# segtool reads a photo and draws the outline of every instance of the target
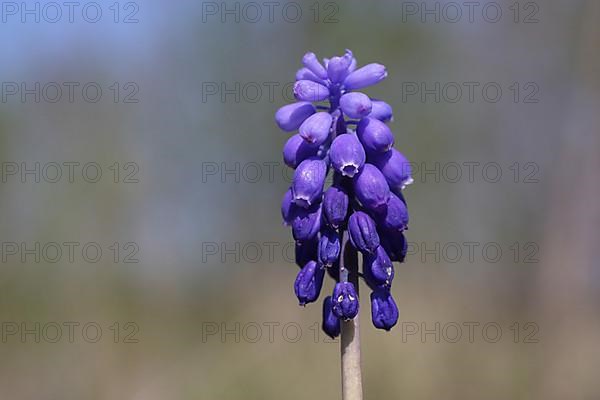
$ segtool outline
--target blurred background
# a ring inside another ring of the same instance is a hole
[[[340,399],[339,344],[320,334],[321,304],[299,308],[291,287],[296,275],[291,234],[280,222],[279,204],[292,176],[281,160],[281,149],[289,135],[278,130],[272,116],[279,107],[291,101],[290,86],[305,51],[329,58],[351,48],[361,65],[376,61],[387,66],[388,79],[366,92],[391,104],[396,114],[392,126],[398,148],[414,163],[414,183],[405,190],[411,217],[408,260],[397,268],[393,291],[400,310],[400,323],[388,334],[371,326],[366,287],[362,287],[361,333],[365,398],[456,399],[600,399],[597,371],[600,366],[600,272],[595,250],[600,238],[600,74],[600,3],[593,1],[454,2],[362,1],[327,2],[74,2],[72,6],[49,2],[3,2],[0,28],[2,99],[0,106],[0,259],[0,384],[4,396],[16,399]],[[329,279],[322,293],[333,289]]]

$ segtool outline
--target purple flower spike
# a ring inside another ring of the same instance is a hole
[[[350,282],[340,282],[335,285],[332,296],[332,312],[339,318],[345,320],[351,320],[358,314],[359,306],[358,296],[354,285]]]
[[[315,102],[324,100],[328,98],[330,94],[329,89],[325,86],[316,82],[309,80],[300,80],[295,83],[293,89],[294,96],[299,100],[304,101]]]
[[[323,268],[319,267],[315,261],[309,261],[299,272],[294,285],[295,293],[299,301],[300,305],[304,305],[316,301],[320,293],[322,287],[325,271]]]
[[[370,114],[372,110],[372,103],[368,96],[362,93],[356,92],[351,92],[343,95],[340,100],[340,106],[345,115],[351,118],[359,119],[364,117]]]
[[[301,162],[295,171],[292,184],[294,202],[301,207],[306,208],[318,202],[321,196],[327,173],[327,165],[323,160],[316,158],[310,158]]]
[[[368,116],[379,120],[384,122],[389,121],[393,121],[393,111],[391,106],[387,103],[383,101],[371,99],[372,104],[372,108],[371,112]]]
[[[349,198],[345,191],[337,187],[333,186],[328,188],[324,195],[322,207],[325,221],[332,227],[336,229],[344,224],[348,212]]]
[[[389,187],[382,173],[374,166],[372,164],[366,163],[360,172],[354,179],[354,189],[356,197],[367,210],[374,211],[380,211],[385,208],[387,202],[390,196]]]
[[[366,155],[362,145],[358,139],[354,134],[349,133],[337,136],[334,140],[331,146],[329,155],[333,168],[343,176],[354,177],[364,165],[366,159]]]
[[[307,241],[316,237],[321,227],[321,205],[315,205],[308,209],[306,209],[297,207],[294,213],[294,217],[292,220],[292,232],[293,236],[296,241]]]
[[[283,149],[283,158],[286,165],[292,168],[296,168],[300,163],[306,159],[317,155],[319,149],[318,145],[309,143],[302,138],[299,134],[295,134],[288,139]]]
[[[340,238],[338,232],[330,228],[324,227],[321,230],[321,235],[319,240],[318,255],[318,259],[321,265],[329,267],[335,262],[339,259],[341,248]]]
[[[330,132],[333,118],[328,112],[318,112],[307,118],[302,124],[299,129],[299,133],[302,138],[308,142],[315,145],[320,145],[325,142]]]
[[[307,52],[302,59],[303,67],[297,71],[293,92],[298,102],[282,107],[276,112],[275,119],[280,128],[286,131],[295,131],[282,148],[285,165],[295,169],[293,180],[281,203],[281,214],[285,224],[290,226],[295,242],[295,262],[301,268],[293,287],[301,305],[316,301],[322,288],[325,271],[335,282],[333,295],[324,299],[322,330],[333,339],[341,334],[342,320],[351,320],[359,311],[357,280],[362,277],[372,291],[371,300],[373,323],[377,328],[389,330],[398,322],[398,309],[390,294],[394,273],[393,261],[403,262],[409,246],[404,235],[409,219],[403,188],[412,181],[409,161],[394,148],[394,135],[385,123],[393,119],[393,108],[386,102],[370,98],[357,90],[378,83],[387,76],[385,66],[375,63],[360,67],[349,49],[343,55],[319,60],[313,52]],[[332,186],[325,188],[330,166],[333,170]],[[359,252],[362,253],[362,270],[359,261]],[[315,106],[311,102],[325,102]]]
[[[370,86],[378,83],[387,77],[387,72],[385,66],[376,63],[372,63],[356,70],[347,76],[344,82],[345,89],[354,90]]]
[[[282,107],[276,112],[275,117],[276,122],[280,128],[285,131],[293,131],[299,128],[306,118],[316,112],[315,107],[309,102],[299,102],[287,105]]]
[[[318,60],[315,54],[311,52],[307,52],[303,57],[302,61],[303,65],[316,75],[318,77],[324,80],[327,79],[327,72],[325,68],[321,64]]]
[[[397,323],[399,316],[399,312],[395,302],[388,290],[375,290],[371,295],[371,304],[372,322],[376,328],[388,331]]]
[[[334,57],[330,59],[327,65],[327,73],[329,78],[332,83],[340,83],[345,79],[349,72],[349,68],[352,62],[352,53],[347,50],[345,55],[341,57]]]
[[[380,213],[376,217],[378,225],[390,231],[402,231],[408,228],[409,216],[408,211],[404,202],[398,197],[392,193],[387,203],[387,207]]]
[[[394,268],[391,260],[383,247],[379,246],[374,254],[363,254],[363,272],[367,283],[375,287],[383,286],[388,287],[390,286],[394,276]]]
[[[323,316],[322,329],[327,335],[333,339],[340,335],[341,328],[341,324],[339,318],[333,313],[331,296],[327,296],[324,300],[323,307]]]
[[[357,134],[366,151],[369,153],[381,153],[386,152],[391,149],[394,143],[394,138],[392,132],[386,124],[374,118],[366,117],[359,122],[357,129]]]
[[[281,205],[281,214],[285,225],[290,225],[293,219],[296,206],[293,201],[293,196],[291,188],[284,194]]]
[[[376,224],[370,216],[361,211],[356,211],[350,216],[348,224],[349,237],[351,242],[354,247],[363,253],[374,253],[381,243],[376,228]]]
[[[411,175],[411,165],[407,158],[395,149],[391,149],[389,152],[378,154],[374,154],[370,156],[370,162],[379,168],[383,174],[392,190],[397,191],[402,189],[407,185],[413,182]]]
[[[302,68],[297,71],[296,75],[296,79],[297,81],[302,80],[311,80],[311,81],[319,83],[326,86],[326,82],[320,78],[307,68]]]

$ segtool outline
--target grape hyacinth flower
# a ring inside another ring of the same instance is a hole
[[[399,312],[391,293],[395,272],[393,262],[404,262],[407,245],[405,237],[409,219],[403,191],[412,181],[409,161],[394,147],[395,137],[387,124],[393,120],[392,106],[357,90],[377,84],[387,77],[386,67],[375,62],[359,68],[351,51],[346,50],[344,54],[320,61],[313,52],[306,53],[302,59],[303,67],[297,70],[293,93],[298,102],[281,107],[275,114],[276,124],[285,132],[294,132],[283,148],[284,163],[295,170],[292,183],[281,202],[281,213],[285,224],[291,226],[296,245],[296,262],[300,268],[294,286],[299,303],[303,305],[316,301],[321,291],[326,270],[335,281],[332,295],[324,298],[322,329],[331,339],[341,335],[343,352],[342,361],[343,393],[361,391],[360,369],[352,371],[350,365],[359,365],[360,349],[355,331],[358,323],[359,303],[359,277],[363,278],[371,291],[370,299],[372,322],[376,328],[388,331],[397,323]],[[331,173],[333,180],[332,186],[325,188],[326,177]],[[359,271],[358,252],[362,253],[363,265]],[[346,379],[348,373],[354,374],[352,378]]]

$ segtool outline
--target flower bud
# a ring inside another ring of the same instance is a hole
[[[304,305],[316,301],[320,293],[323,282],[325,270],[317,265],[316,261],[309,261],[299,272],[294,285],[295,293],[299,301],[300,305]]]
[[[329,89],[325,86],[321,84],[308,80],[300,80],[295,83],[293,89],[294,96],[299,100],[313,102],[325,100],[329,97]]]
[[[326,112],[318,112],[307,118],[302,124],[299,129],[299,133],[302,138],[308,142],[315,145],[321,145],[326,140],[329,135],[332,123],[332,116]]]
[[[376,328],[388,331],[397,323],[399,316],[399,312],[396,304],[389,291],[380,289],[371,293],[371,306],[372,322]]]
[[[281,129],[285,131],[292,131],[298,129],[304,120],[317,111],[315,108],[310,102],[297,102],[295,103],[289,104],[279,108],[275,115],[275,120],[279,127]]]
[[[318,253],[318,260],[321,265],[328,267],[332,265],[336,261],[339,259],[341,246],[340,241],[340,237],[337,231],[333,229],[326,227],[322,227],[321,231],[321,235],[319,240]]]
[[[321,79],[311,71],[307,68],[302,68],[297,71],[296,76],[296,80],[311,80],[311,81],[319,83],[323,85],[326,85],[325,81]]]
[[[366,282],[372,287],[382,287],[380,286],[388,287],[390,286],[394,276],[394,270],[392,262],[383,247],[379,246],[374,254],[363,254],[363,272]]]
[[[407,208],[403,201],[393,193],[389,197],[386,207],[381,209],[380,213],[377,213],[375,218],[379,226],[380,226],[388,230],[402,231],[408,228],[409,216]]]
[[[340,335],[341,328],[341,324],[339,318],[333,313],[331,296],[327,296],[324,300],[323,307],[323,314],[322,329],[327,335],[333,339]]]
[[[338,83],[344,81],[349,72],[349,68],[352,62],[352,54],[348,49],[345,55],[341,57],[336,56],[330,59],[327,65],[327,73],[329,78],[332,83]]]
[[[302,61],[303,65],[316,75],[318,77],[322,79],[327,79],[327,72],[325,68],[321,64],[318,60],[315,54],[311,52],[307,52],[303,57]]]
[[[316,158],[310,158],[301,162],[295,171],[292,183],[293,196],[295,204],[306,209],[320,200],[327,173],[327,166],[324,160]]]
[[[358,174],[354,179],[353,184],[355,195],[356,197],[366,209],[373,211],[384,209],[390,196],[389,187],[382,173],[374,166],[372,164],[366,163]]]
[[[372,109],[372,105],[371,101],[368,96],[362,93],[356,92],[351,92],[343,95],[340,99],[340,106],[345,115],[351,118],[359,119],[365,117],[371,113]]]
[[[307,241],[315,238],[321,227],[321,207],[318,203],[307,209],[296,207],[293,218],[291,223],[293,236],[296,241]]]
[[[411,167],[410,163],[403,154],[393,148],[389,151],[384,153],[374,154],[370,154],[369,161],[380,169],[391,189],[395,191],[398,191],[402,189],[407,185],[413,182],[411,175]]]
[[[343,320],[351,320],[358,314],[359,306],[358,296],[354,285],[350,282],[340,282],[335,285],[332,296],[332,310],[334,315]]]
[[[302,268],[308,262],[312,260],[317,260],[318,245],[318,241],[316,237],[306,241],[295,241],[295,261],[298,266]]]
[[[300,163],[306,159],[317,155],[320,146],[309,143],[302,138],[298,133],[290,137],[284,146],[283,151],[283,158],[286,165],[292,168],[296,168]]]
[[[385,250],[388,255],[392,261],[403,262],[405,258],[408,248],[408,244],[402,232],[400,231],[394,231],[380,230],[381,245]]]
[[[384,122],[389,121],[393,121],[393,111],[391,106],[387,103],[383,101],[371,99],[372,105],[371,113],[368,116],[379,120]]]
[[[371,217],[362,211],[356,211],[350,216],[348,224],[348,230],[351,243],[357,249],[363,253],[374,253],[380,244],[379,236],[377,232],[375,223]]]
[[[346,134],[341,134],[334,139],[331,145],[329,154],[332,165],[342,176],[354,177],[365,163],[366,155],[362,145],[356,136],[350,132]]]
[[[324,219],[332,228],[337,228],[344,224],[348,211],[349,198],[345,191],[335,186],[332,186],[325,191],[322,204]]]
[[[360,120],[357,129],[357,134],[367,153],[381,153],[386,152],[391,149],[394,143],[394,138],[392,132],[386,124],[374,118],[367,117]]]
[[[354,90],[370,86],[378,83],[387,77],[387,72],[385,66],[375,63],[371,63],[354,71],[347,76],[344,82],[344,87],[349,90]]]

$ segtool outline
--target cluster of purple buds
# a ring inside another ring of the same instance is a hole
[[[409,161],[393,147],[395,138],[386,123],[392,120],[392,108],[385,102],[373,99],[357,90],[376,84],[387,77],[384,65],[374,63],[358,68],[351,51],[346,50],[345,55],[319,61],[313,52],[305,54],[302,61],[304,66],[297,73],[293,93],[298,102],[281,107],[274,117],[280,129],[288,132],[297,131],[286,143],[283,150],[285,164],[295,170],[292,185],[284,195],[281,210],[284,222],[291,226],[296,245],[296,262],[300,268],[293,288],[301,305],[317,301],[327,272],[336,282],[332,294],[324,299],[322,329],[333,338],[340,334],[340,320],[352,320],[359,312],[358,289],[355,284],[361,276],[371,290],[371,313],[374,326],[388,331],[397,323],[399,312],[391,293],[391,287],[394,276],[393,262],[403,262],[407,248],[404,232],[408,224],[408,213],[402,189],[412,181]],[[332,185],[325,190],[326,178],[332,170]],[[358,251],[362,254],[362,272],[358,267]],[[347,233],[349,241],[342,240]]]

